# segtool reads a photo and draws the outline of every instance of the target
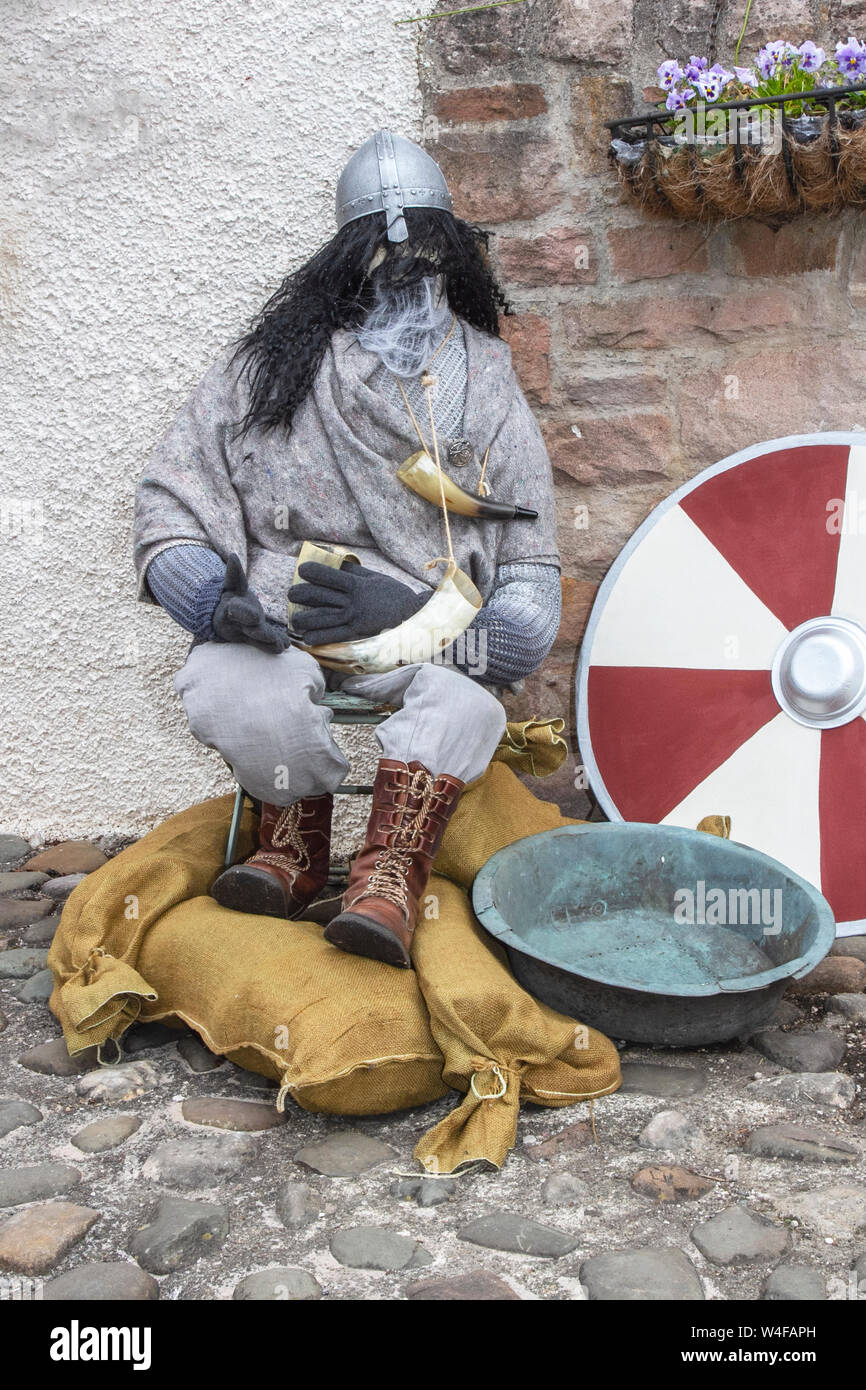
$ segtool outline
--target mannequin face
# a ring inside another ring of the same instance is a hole
[[[372,256],[368,264],[366,272],[368,276],[385,261],[389,253],[396,258],[408,257],[414,254],[418,248],[413,247],[410,241],[399,243],[391,243],[379,246]],[[431,264],[437,263],[438,257],[436,252],[425,253]],[[437,275],[437,286],[441,286],[442,277]]]

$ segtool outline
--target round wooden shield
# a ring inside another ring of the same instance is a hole
[[[866,931],[866,434],[821,433],[771,441],[732,455],[680,488],[655,509],[627,544],[601,585],[583,643],[577,678],[578,737],[589,781],[608,818],[695,827],[706,816],[730,815],[731,838],[769,854],[820,888],[835,913],[840,935]]]

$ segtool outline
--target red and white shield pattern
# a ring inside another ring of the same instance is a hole
[[[854,638],[853,664],[866,644],[866,435],[831,433],[776,440],[736,454],[702,473],[661,504],[636,532],[603,582],[584,640],[578,674],[578,729],[581,754],[592,786],[609,818],[695,827],[705,815],[731,815],[731,837],[780,860],[820,889],[831,904],[841,934],[866,930],[866,722],[861,705],[833,727],[793,715],[774,693],[773,670],[793,630],[831,615]]]

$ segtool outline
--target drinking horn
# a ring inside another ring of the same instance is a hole
[[[520,505],[501,502],[489,497],[475,496],[465,491],[443,472],[442,477],[442,489],[446,506],[449,511],[465,516],[502,521],[517,519],[531,520],[537,518],[537,511]],[[435,462],[425,450],[419,450],[410,456],[397,472],[397,476],[403,484],[418,495],[437,505],[441,505],[442,499],[439,476]]]
[[[482,605],[482,598],[474,584],[453,560],[449,560],[444,574],[436,589],[421,609],[402,623],[373,636],[342,642],[311,646],[295,643],[326,667],[349,674],[379,674],[410,664],[426,662],[452,644],[469,625]],[[338,547],[316,547],[305,541],[297,561],[296,572],[311,557],[337,568],[346,562],[358,561],[356,557]]]

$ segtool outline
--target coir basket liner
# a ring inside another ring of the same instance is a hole
[[[707,222],[752,217],[785,220],[804,212],[836,213],[845,206],[866,206],[866,110],[841,111],[832,106],[826,114],[781,118],[778,138],[755,144],[681,142],[664,131],[665,113],[607,122],[613,132],[625,137],[612,140],[609,154],[627,191],[649,212],[666,217]],[[706,104],[707,119],[734,106],[743,113],[758,103],[749,101]],[[778,102],[802,103],[802,94],[794,94]],[[809,94],[813,102],[821,98],[821,90]]]

